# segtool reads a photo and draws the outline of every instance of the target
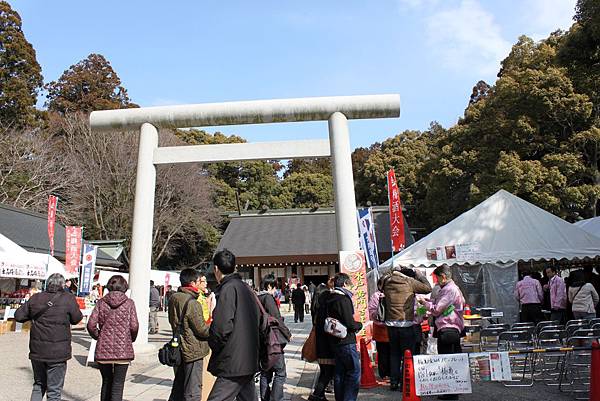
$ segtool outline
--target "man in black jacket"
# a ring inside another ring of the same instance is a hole
[[[55,273],[48,278],[46,284],[46,291],[34,295],[15,312],[15,320],[21,323],[32,320],[29,345],[30,350],[29,357],[32,364],[34,380],[31,396],[31,401],[41,401],[45,394],[48,401],[60,401],[67,367],[67,360],[72,358],[71,337],[71,325],[77,324],[82,320],[83,316],[75,299],[74,295],[65,291],[65,279],[61,274]]]
[[[232,400],[237,397],[237,401],[256,401],[256,395],[254,383],[254,374],[259,371],[259,323],[260,315],[255,295],[247,284],[242,281],[240,276],[235,270],[235,256],[226,249],[216,253],[213,259],[215,276],[219,284],[215,290],[216,306],[213,312],[213,321],[210,327],[208,342],[212,352],[207,371],[217,377],[216,381],[209,396],[208,401]]]
[[[304,304],[306,299],[304,292],[301,287],[299,283],[296,288],[292,292],[292,301],[294,308],[294,319],[295,323],[304,321]]]
[[[354,320],[354,309],[350,289],[352,285],[352,281],[348,275],[344,273],[337,273],[334,281],[335,289],[325,302],[328,316],[336,319],[347,328],[347,335],[343,338],[329,336],[329,341],[334,353],[335,365],[335,378],[334,383],[335,397],[336,401],[356,401],[358,394],[360,382],[360,361],[359,354],[356,347],[356,332],[362,329],[362,324]]]
[[[283,401],[284,397],[283,390],[286,378],[286,368],[284,354],[281,354],[278,359],[273,368],[267,371],[261,369],[260,384],[260,393],[261,401]],[[258,297],[263,306],[268,314],[274,317],[280,321],[282,326],[284,320],[277,306],[274,296],[276,289],[276,278],[272,275],[266,275],[263,279],[261,283],[263,290],[259,292]]]

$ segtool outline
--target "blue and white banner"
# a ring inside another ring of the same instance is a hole
[[[370,208],[364,208],[357,211],[361,247],[365,253],[368,266],[371,269],[376,269],[379,265],[379,261],[374,227],[372,214]]]
[[[81,275],[81,282],[79,292],[82,294],[88,294],[91,292],[96,260],[97,250],[97,246],[85,243],[84,246],[83,265]]]

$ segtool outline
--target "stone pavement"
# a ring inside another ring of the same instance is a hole
[[[24,401],[29,400],[32,378],[30,363],[27,358],[28,348],[28,333],[11,333],[0,336],[0,401]],[[167,401],[173,377],[172,369],[159,364],[155,353],[144,355],[138,355],[130,366],[125,387],[125,400],[134,401]],[[300,357],[301,348],[310,330],[310,315],[306,318],[304,323],[293,323],[293,316],[284,311],[288,324],[293,334],[293,339],[286,349],[287,374],[288,378],[285,388],[285,399],[291,401],[307,400],[316,379],[319,366],[302,361]],[[89,336],[82,330],[75,330],[73,337],[73,358],[69,363],[63,395],[63,401],[99,401],[101,378],[96,368],[86,365],[87,352],[90,342]],[[533,387],[507,388],[498,383],[487,383],[483,384],[473,383],[473,394],[460,396],[463,401],[489,400],[500,401],[564,401],[574,399],[571,395],[560,393],[556,387],[549,387],[538,383]],[[401,394],[397,392],[390,392],[387,386],[380,386],[374,389],[360,390],[358,401],[401,400]],[[159,313],[160,330],[159,334],[150,336],[150,341],[158,348],[171,337],[165,313]],[[433,401],[436,397],[423,397],[423,401]],[[333,401],[333,394],[327,394],[328,399]],[[287,305],[281,309],[287,310]],[[205,376],[205,383],[209,380]]]

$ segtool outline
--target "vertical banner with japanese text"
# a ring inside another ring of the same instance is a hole
[[[379,265],[379,260],[372,213],[370,208],[363,208],[357,210],[361,247],[366,255],[367,266],[371,269],[376,269]]]
[[[368,297],[366,277],[366,262],[365,253],[360,250],[356,251],[339,251],[340,271],[349,275],[352,280],[352,287],[350,290],[353,294],[353,302],[355,310],[354,319],[363,323],[364,324],[369,320],[368,315]]]
[[[56,214],[58,198],[54,195],[50,195],[48,200],[47,221],[47,226],[49,242],[50,255],[53,256],[54,254],[54,240],[55,226]]]
[[[73,274],[77,274],[79,269],[81,257],[82,228],[77,226],[76,226],[66,226],[66,240],[65,269],[67,273]]]
[[[394,170],[390,168],[387,179],[388,185],[389,208],[390,222],[390,233],[392,249],[393,252],[398,252],[404,249],[405,245],[404,218],[403,218],[401,201]]]
[[[91,290],[95,267],[97,250],[97,246],[85,243],[84,246],[83,263],[81,275],[81,283],[79,289],[80,294],[89,294]]]

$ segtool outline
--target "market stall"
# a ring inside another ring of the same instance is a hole
[[[511,322],[517,319],[518,306],[513,294],[517,279],[518,262],[562,260],[581,260],[600,256],[600,239],[580,228],[531,204],[504,190],[500,190],[485,201],[420,240],[381,265],[376,273],[383,274],[393,267],[412,267],[424,269],[430,274],[435,267],[444,264],[452,266],[454,279],[461,289],[468,304],[483,307],[494,307],[503,312],[506,321]]]

